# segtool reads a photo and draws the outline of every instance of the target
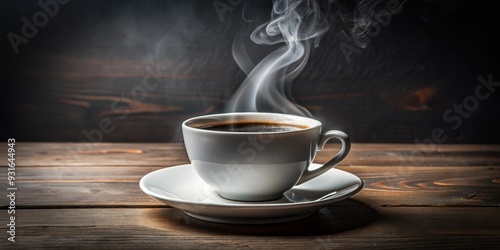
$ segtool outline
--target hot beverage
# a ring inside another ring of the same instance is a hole
[[[195,171],[201,179],[221,196],[230,200],[247,201],[261,201],[277,199],[294,186],[315,178],[337,165],[348,153],[350,148],[349,138],[344,132],[336,130],[321,131],[321,122],[310,118],[285,114],[254,112],[244,112],[206,115],[192,118],[187,120],[182,124],[183,136],[187,154]],[[338,153],[330,160],[320,167],[309,169],[317,151],[322,149],[326,142],[331,139],[336,139],[342,142],[342,146]]]
[[[299,130],[308,128],[304,125],[281,124],[277,123],[262,123],[264,122],[259,123],[255,122],[256,123],[250,122],[252,123],[246,122],[248,123],[237,123],[219,124],[212,126],[202,127],[205,129],[214,131],[235,132],[251,132],[255,133],[270,132],[287,132]]]

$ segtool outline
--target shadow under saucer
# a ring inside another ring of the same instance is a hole
[[[147,225],[162,230],[189,231],[191,234],[194,230],[199,233],[233,235],[283,236],[312,235],[323,235],[341,232],[350,230],[368,225],[372,223],[378,219],[379,215],[374,209],[362,202],[349,198],[333,204],[320,210],[312,215],[303,219],[289,222],[272,224],[256,225],[225,224],[203,221],[190,217],[180,210],[172,208],[159,210],[155,210],[146,215],[148,221]]]

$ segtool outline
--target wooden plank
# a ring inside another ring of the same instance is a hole
[[[406,167],[352,166],[340,166],[339,168],[357,175],[365,182],[364,189],[354,197],[373,206],[500,206],[500,166],[488,167],[477,166],[463,167]],[[18,188],[19,205],[25,207],[55,207],[59,206],[78,207],[96,207],[115,206],[119,207],[150,206],[163,206],[160,202],[146,196],[139,188],[138,183],[142,176],[164,166],[56,166],[52,167],[44,166],[25,167],[21,166],[16,169],[16,181]],[[0,185],[6,186],[7,174],[6,167],[1,167],[0,172]],[[8,200],[1,200],[0,204],[5,207]]]
[[[93,166],[116,165],[162,165],[167,166],[188,163],[186,152],[182,143],[92,143],[88,142],[74,143],[35,143],[17,142],[16,147],[16,164],[20,166],[33,166],[80,165]],[[340,163],[340,166],[353,166],[360,165],[383,166],[494,166],[500,165],[500,147],[496,145],[458,145],[448,144],[428,145],[406,144],[359,144],[355,143],[346,159]],[[339,145],[331,143],[327,145],[324,150],[319,152],[316,158],[316,162],[325,162],[334,154]],[[0,154],[0,166],[7,166],[5,154]],[[6,152],[7,144],[0,144],[0,152]]]
[[[145,174],[166,167],[161,165],[141,166],[69,166],[38,166],[28,167],[22,166],[16,168],[16,176],[19,183],[45,182],[49,183],[64,182],[84,183],[87,182],[138,182]],[[0,173],[0,178],[7,177],[7,171]]]
[[[393,166],[397,167],[406,166],[498,166],[500,162],[500,147],[496,145],[475,145],[433,144],[429,145],[419,144],[358,144],[354,143],[348,156],[342,161],[340,165],[354,166],[357,165],[380,166]],[[337,150],[338,146],[336,147],[330,144],[325,148],[324,152],[319,152],[316,161],[321,162],[326,162]]]
[[[150,208],[136,209],[21,209],[16,211],[16,241],[15,246],[21,249],[33,247],[59,249],[85,247],[133,249],[141,248],[156,249],[203,249],[226,248],[236,249],[243,248],[259,249],[276,248],[323,249],[346,249],[372,247],[387,249],[403,249],[468,248],[473,249],[496,248],[500,242],[500,217],[499,208],[435,208],[423,207],[401,208],[373,208],[363,203],[349,199],[322,210],[310,217],[295,222],[267,225],[231,225],[206,222],[191,218],[176,209]],[[4,248],[15,245],[3,240],[0,244]]]
[[[19,71],[19,66],[9,73],[10,77],[31,87],[27,90],[14,88],[14,96],[25,97],[13,100],[18,112],[23,114],[13,128],[18,129],[17,135],[26,140],[53,141],[76,141],[82,139],[82,128],[98,127],[99,120],[104,117],[111,118],[121,128],[106,137],[106,141],[169,141],[175,134],[171,128],[178,128],[184,118],[209,111],[222,112],[227,101],[244,76],[234,63],[224,64],[224,74],[214,73],[220,71],[220,57],[212,64],[205,48],[194,48],[197,56],[208,60],[201,68],[188,64],[184,70],[171,70],[179,67],[178,61],[167,57],[157,62],[135,58],[123,58],[123,50],[112,47],[102,51],[102,46],[97,48],[88,48],[91,52],[78,51],[80,56],[61,54],[45,53],[28,56],[21,61],[38,62],[28,71]],[[473,122],[463,123],[459,134],[452,130],[442,120],[429,118],[441,115],[439,111],[462,101],[464,96],[474,93],[473,87],[453,88],[453,94],[446,99],[436,98],[436,91],[442,83],[429,85],[428,81],[416,81],[401,88],[394,84],[373,84],[374,76],[364,79],[348,77],[339,81],[327,76],[332,70],[325,70],[326,74],[317,74],[316,70],[303,72],[294,83],[294,98],[309,109],[327,125],[345,127],[357,141],[390,142],[404,141],[409,142],[430,135],[433,128],[442,127],[449,129],[449,142],[483,142],[498,143],[498,139],[491,135],[499,120],[494,116],[483,116]],[[140,86],[144,78],[150,71],[155,71],[153,75],[162,83],[152,91],[148,91],[146,100],[136,101],[129,99],[120,104],[129,106],[130,115],[127,122],[116,118],[122,114],[112,111],[112,102],[124,99],[122,95],[129,95],[134,87]],[[498,105],[485,105],[478,111],[494,115],[498,110]],[[33,121],[44,129],[28,131]],[[175,53],[179,48],[166,46],[168,53]],[[143,124],[142,134],[134,133],[139,127],[137,123]],[[39,69],[38,64],[54,66]],[[159,65],[161,72],[149,69]],[[148,115],[153,117],[155,122],[148,122]],[[408,78],[408,71],[399,75]],[[316,62],[321,69],[326,64]],[[163,137],[156,136],[163,129]],[[114,53],[121,59],[109,55]],[[233,62],[233,58],[227,58],[229,62]],[[343,67],[335,67],[336,72]],[[378,86],[373,89],[365,86]],[[145,48],[141,46],[135,52]],[[472,81],[464,80],[469,85]],[[475,80],[476,74],[471,79]]]
[[[188,163],[186,153],[183,145],[179,143],[174,144],[170,143],[159,143],[155,144],[151,143],[91,143],[87,142],[77,143],[28,143],[20,142],[15,145],[16,153],[16,166],[46,166],[69,165],[101,166],[112,165],[144,165],[148,166],[155,165],[168,166]],[[1,154],[0,163],[3,166],[7,166],[6,155]],[[6,145],[0,145],[0,150],[7,152]]]
[[[101,97],[120,99],[122,94],[129,94],[134,86],[140,86],[143,77],[149,73],[147,66],[162,68],[153,74],[165,80],[153,92],[171,94],[154,102],[156,109],[144,109],[152,103],[148,97],[129,118],[131,122],[116,121],[120,129],[106,137],[107,141],[118,140],[169,141],[176,132],[166,129],[178,127],[182,116],[196,113],[209,107],[221,112],[223,105],[213,99],[222,99],[226,101],[245,77],[232,56],[231,47],[235,35],[249,30],[240,26],[242,5],[232,6],[222,22],[210,1],[170,1],[166,3],[74,3],[65,5],[37,40],[28,44],[19,44],[20,53],[15,53],[11,44],[4,42],[4,59],[9,62],[3,69],[9,101],[8,117],[15,117],[10,131],[15,131],[19,139],[47,141],[62,141],[81,140],[80,129],[98,125],[101,114],[110,112],[110,101],[102,101]],[[466,9],[466,18],[458,18],[454,15],[441,17],[451,21],[438,22],[431,26],[425,25],[411,15],[434,5],[425,3],[405,5],[409,10],[397,14],[399,22],[391,22],[391,28],[383,28],[383,34],[370,41],[367,47],[347,57],[340,48],[346,43],[352,45],[352,40],[340,34],[343,24],[339,22],[322,36],[321,45],[313,50],[309,61],[293,83],[293,94],[296,99],[314,110],[326,123],[335,124],[342,122],[361,141],[413,141],[417,134],[440,126],[448,129],[450,141],[485,141],[498,143],[497,129],[500,123],[497,117],[500,103],[496,92],[482,102],[468,121],[461,123],[460,130],[451,131],[450,124],[442,120],[443,112],[463,102],[465,97],[474,96],[478,75],[499,74],[494,55],[498,54],[497,40],[487,35],[484,39],[468,39],[477,37],[477,27],[493,31],[497,26],[493,15],[485,15],[483,9],[496,9],[480,6]],[[4,30],[17,34],[21,33],[20,18],[37,12],[40,6],[23,3],[12,3],[4,7]],[[252,26],[268,21],[270,6],[263,8],[252,2],[249,6],[255,16]],[[256,62],[274,47],[256,45],[248,41],[248,51]],[[172,106],[172,96],[185,95],[198,98],[194,101],[188,98]],[[442,34],[424,43],[420,39],[437,30]],[[147,111],[154,114],[154,122],[142,116]],[[440,5],[436,5],[432,13],[442,13]],[[164,112],[173,108],[183,108],[177,112]],[[134,9],[149,15],[135,15]],[[449,47],[456,41],[460,41],[460,46]],[[90,27],[89,22],[103,24]],[[63,49],[59,44],[69,44]],[[86,98],[75,97],[75,93]]]

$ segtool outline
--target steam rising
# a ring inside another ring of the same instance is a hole
[[[341,19],[345,25],[349,34],[345,34],[345,32],[341,31],[347,37],[351,37],[356,45],[361,48],[366,48],[367,44],[365,40],[363,40],[369,33],[372,28],[379,24],[383,25],[389,22],[392,15],[400,13],[403,8],[403,4],[410,0],[360,0],[356,1],[336,0],[331,0],[334,4],[337,14]]]
[[[285,44],[266,56],[256,65],[250,60],[242,41],[243,37],[238,37],[234,40],[232,51],[235,61],[247,76],[229,102],[225,111],[229,112],[250,111],[286,113],[305,116],[311,116],[310,112],[293,102],[293,98],[291,94],[291,83],[301,73],[307,62],[312,48],[318,45],[321,37],[329,28],[327,18],[320,10],[319,4],[314,0],[274,0],[270,21],[261,25],[251,34],[250,39],[255,43],[261,45],[272,45],[282,43]],[[346,28],[348,34],[342,30],[346,37],[351,37],[355,45],[360,48],[366,48],[367,42],[364,38],[368,35],[371,29],[380,25],[387,25],[390,21],[391,16],[402,11],[403,4],[410,0],[359,0],[355,1],[343,0],[328,0],[335,16],[339,16]]]
[[[271,45],[284,43],[284,45],[263,58],[258,64],[254,66],[241,42],[241,38],[237,38],[233,46],[233,56],[237,63],[247,76],[228,104],[227,111],[232,112],[257,111],[285,113],[306,116],[312,116],[306,109],[294,103],[290,91],[290,86],[293,80],[298,76],[305,66],[309,57],[312,47],[318,45],[321,35],[326,32],[329,27],[326,17],[321,12],[316,0],[278,0],[274,2],[270,21],[259,26],[250,36],[252,41],[261,45]]]

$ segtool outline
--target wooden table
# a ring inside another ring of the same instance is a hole
[[[9,242],[5,224],[10,223],[8,190],[7,143],[1,146],[1,219],[2,228],[0,249],[57,248],[104,248],[141,249],[257,248],[342,249],[367,247],[404,249],[413,248],[500,248],[500,147],[496,145],[432,145],[425,148],[414,144],[353,144],[351,154],[337,167],[357,175],[365,181],[364,189],[351,198],[334,204],[305,219],[293,222],[268,225],[229,225],[206,222],[191,218],[176,209],[168,207],[144,194],[137,186],[140,178],[151,171],[188,162],[183,145],[162,143],[146,144],[101,143],[17,143],[14,147],[16,151],[15,186],[15,242]],[[333,143],[317,156],[316,162],[324,162],[337,146]]]

